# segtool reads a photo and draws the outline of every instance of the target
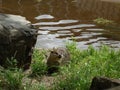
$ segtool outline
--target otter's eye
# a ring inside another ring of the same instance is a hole
[[[52,50],[51,53],[54,53]]]

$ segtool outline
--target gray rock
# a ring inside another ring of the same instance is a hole
[[[25,69],[29,68],[31,62],[32,54],[33,49],[36,42],[37,36],[37,30],[33,27],[32,26],[29,21],[28,21],[23,17],[15,15],[4,14],[0,14],[0,65],[6,67],[7,67],[6,63],[7,59],[12,60],[11,58],[15,58],[17,61],[17,66],[19,67],[23,67]]]

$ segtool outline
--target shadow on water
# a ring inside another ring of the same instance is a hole
[[[115,48],[119,48],[120,46],[120,30],[116,28],[112,29],[108,28],[104,28],[97,25],[93,23],[93,20],[97,18],[102,17],[106,19],[112,20],[119,24],[120,24],[120,11],[119,2],[117,3],[111,2],[112,0],[110,2],[106,2],[109,0],[1,0],[0,5],[0,12],[3,13],[15,14],[20,15],[25,17],[33,23],[33,25],[37,26],[39,29],[39,34],[37,42],[36,47],[41,48],[41,47],[46,48],[50,48],[60,46],[64,46],[64,42],[69,41],[67,40],[72,40],[71,36],[72,37],[78,42],[78,47],[84,49],[88,47],[88,45],[92,45],[96,47],[99,47],[102,43],[110,46]]]

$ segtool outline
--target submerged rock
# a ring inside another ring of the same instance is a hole
[[[32,53],[34,46],[36,42],[37,36],[37,30],[35,30],[35,28],[31,25],[29,21],[27,21],[24,17],[15,15],[5,14],[0,14],[0,65],[6,67],[7,67],[6,61],[9,59],[11,63],[12,62],[13,58],[17,60],[17,66],[20,67],[24,68],[25,69],[29,68],[31,61]]]

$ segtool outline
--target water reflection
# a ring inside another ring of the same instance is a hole
[[[34,18],[38,20],[43,19],[53,19],[54,17],[50,15],[44,14],[46,15],[41,15]]]
[[[64,24],[75,23],[79,21],[77,20],[61,20],[57,22],[41,22],[33,24],[34,25],[55,25]]]
[[[120,8],[116,3],[112,3],[102,0],[2,0],[2,2],[0,2],[0,12],[3,13],[17,14],[25,17],[33,23],[33,25],[37,26],[39,29],[39,34],[36,47],[41,47],[50,48],[56,46],[63,46],[65,41],[72,40],[71,36],[72,37],[75,37],[74,38],[78,43],[78,47],[83,48],[83,49],[88,47],[87,46],[92,44],[93,46],[98,47],[102,44],[101,43],[109,45],[116,48],[116,47],[119,48],[120,46],[120,31],[116,28],[113,29],[101,27],[96,25],[93,23],[93,19],[95,19],[99,17],[101,17],[112,20],[119,24],[120,22]]]
[[[61,30],[70,29],[79,28],[90,27],[94,27],[96,25],[90,24],[81,24],[77,25],[72,25],[63,27],[57,26],[52,26],[54,27],[49,26],[45,27],[47,26],[41,27],[38,29],[45,30]]]

